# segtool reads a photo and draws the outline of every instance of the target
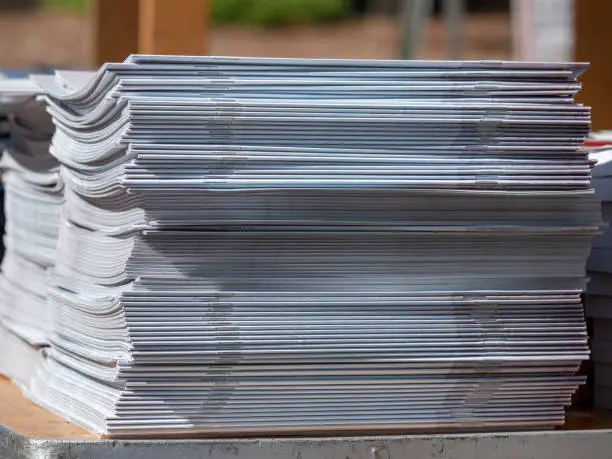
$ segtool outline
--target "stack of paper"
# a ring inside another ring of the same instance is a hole
[[[54,265],[59,223],[59,213],[62,200],[62,187],[59,177],[59,164],[49,153],[49,146],[54,129],[51,120],[43,105],[35,100],[39,88],[27,79],[0,79],[0,114],[4,114],[9,136],[4,145],[4,151],[1,162],[6,222],[4,240],[5,251],[0,279],[1,347],[0,372],[10,377],[26,389],[33,373],[32,368],[39,358],[39,348],[47,345],[53,324],[51,309],[47,303],[47,276],[49,268]]]
[[[590,163],[581,146],[589,127],[589,108],[572,103],[584,65],[478,62],[302,60],[133,56],[124,63],[104,65],[95,75],[70,71],[39,79],[57,130],[52,143],[67,189],[50,297],[57,319],[50,353],[32,388],[40,404],[100,434],[115,436],[194,434],[234,434],[470,428],[547,427],[561,424],[572,393],[583,380],[574,373],[588,352],[581,294],[590,241],[600,225],[599,205],[590,186]]]
[[[593,182],[597,195],[601,200],[603,218],[606,225],[602,233],[593,240],[593,246],[587,265],[588,275],[590,279],[585,302],[587,316],[591,317],[593,321],[592,358],[595,362],[594,369],[594,400],[597,407],[612,408],[612,229],[609,225],[612,221],[612,148],[604,147],[598,151],[591,153],[591,158],[596,164],[593,170]],[[612,141],[612,136],[605,133],[599,133],[595,138],[599,141]]]

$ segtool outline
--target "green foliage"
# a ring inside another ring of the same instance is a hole
[[[212,4],[211,13],[213,23],[222,24],[234,24],[264,27],[273,27],[323,22],[337,20],[349,16],[351,11],[347,0],[209,0]],[[76,13],[85,13],[91,6],[91,0],[42,0],[42,7],[48,10]],[[180,0],[175,5],[180,9]]]
[[[213,22],[218,23],[239,23],[246,22],[248,10],[247,4],[252,2],[241,0],[213,0],[211,13]]]
[[[269,27],[273,27],[321,22],[336,20],[346,17],[351,13],[346,0],[214,0],[212,7],[212,18],[214,23],[230,23]]]
[[[91,4],[90,0],[42,0],[42,8],[49,10],[65,12],[76,13],[83,13],[89,10]]]

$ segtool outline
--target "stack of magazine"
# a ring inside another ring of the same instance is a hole
[[[600,226],[599,204],[590,183],[590,163],[582,145],[590,123],[589,109],[573,102],[585,65],[503,62],[372,61],[133,56],[122,63],[104,65],[97,73],[63,72],[37,78],[56,128],[50,152],[60,161],[65,193],[56,262],[50,276],[50,303],[55,312],[55,328],[47,358],[32,384],[32,396],[41,404],[99,434],[116,437],[194,434],[268,434],[357,431],[536,428],[561,425],[573,391],[584,381],[574,373],[589,353],[581,297],[591,239]]]
[[[593,181],[597,194],[601,201],[603,219],[606,224],[601,234],[594,238],[591,253],[587,263],[588,276],[590,280],[585,301],[586,313],[592,320],[592,359],[594,363],[594,402],[597,407],[612,409],[612,229],[610,225],[612,221],[612,147],[605,146],[590,155],[595,164],[593,171]],[[598,133],[594,138],[599,141],[612,142],[612,135],[608,133]]]
[[[41,355],[40,349],[47,345],[53,326],[52,312],[47,302],[47,273],[54,263],[60,220],[59,214],[62,201],[62,187],[59,175],[59,163],[48,153],[54,127],[44,105],[35,100],[39,87],[27,79],[0,79],[0,112],[3,116],[7,135],[3,143],[3,153],[1,162],[5,215],[6,220],[4,237],[5,255],[2,261],[0,279],[0,310],[1,318],[0,341],[2,348],[0,355],[0,373],[9,377],[26,390]]]

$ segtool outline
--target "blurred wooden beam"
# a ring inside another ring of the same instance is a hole
[[[205,42],[208,23],[208,0],[140,0],[139,52],[147,54],[168,54],[201,55],[205,54]]]
[[[583,87],[578,96],[578,101],[592,107],[593,125],[593,130],[612,129],[612,53],[609,48],[612,41],[612,27],[609,19],[612,15],[612,0],[574,0],[575,16],[575,60],[580,61],[588,61],[592,64],[582,78]]]
[[[138,0],[98,0],[93,2],[93,32],[94,36],[92,62],[95,67],[99,66],[105,62],[121,62],[130,54],[138,52],[138,29],[139,19]]]
[[[93,63],[96,67],[106,62],[115,62],[122,61],[130,54],[136,53],[147,54],[168,54],[201,55],[205,54],[205,43],[208,24],[208,0],[94,0],[93,5],[93,30],[94,36]]]

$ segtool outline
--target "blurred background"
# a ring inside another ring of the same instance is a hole
[[[475,59],[549,61],[590,61],[592,66],[582,80],[585,86],[578,100],[593,107],[593,126],[595,130],[612,128],[612,57],[608,44],[612,42],[612,27],[607,23],[612,14],[612,0],[0,0],[0,70],[38,71],[53,68],[95,68],[107,61],[120,61],[131,53],[228,55],[237,56],[347,58]]]
[[[236,55],[290,57],[371,58],[400,58],[407,37],[406,28],[415,27],[414,15],[407,19],[406,9],[416,10],[422,26],[409,57],[428,58],[447,58],[451,49],[447,39],[450,28],[444,12],[446,3],[459,5],[456,23],[460,26],[460,48],[454,57],[488,59],[509,59],[513,57],[511,0],[483,0],[419,1],[389,0],[209,0],[209,25],[206,36],[206,53],[213,55]],[[95,5],[92,0],[0,0],[0,68],[28,69],[34,67],[87,67],[93,65]],[[181,0],[173,0],[174,7],[181,8]]]

